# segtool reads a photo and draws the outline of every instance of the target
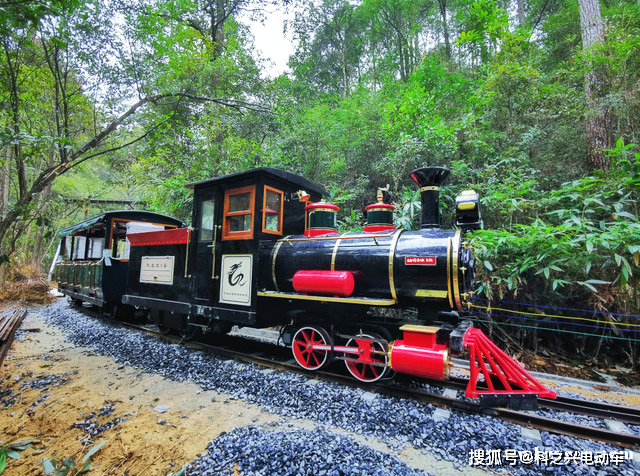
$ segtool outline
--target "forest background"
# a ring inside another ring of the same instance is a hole
[[[365,205],[373,202],[378,186],[393,191],[398,226],[409,229],[419,227],[420,199],[408,173],[424,165],[447,165],[453,173],[441,196],[445,227],[451,227],[455,195],[470,187],[480,193],[485,227],[471,238],[478,257],[480,289],[471,309],[477,321],[500,323],[490,329],[505,341],[538,350],[538,345],[582,359],[611,359],[638,365],[640,228],[638,219],[640,102],[640,1],[599,0],[288,0],[0,0],[0,158],[0,280],[10,279],[23,264],[46,273],[57,245],[57,232],[63,227],[105,210],[131,205],[189,220],[192,198],[184,184],[258,166],[279,167],[302,175],[332,191],[329,200],[340,205],[342,230],[360,229]],[[289,61],[290,73],[268,78],[251,33],[241,18],[263,19],[265,11],[289,8],[297,12],[286,26],[298,46]]]

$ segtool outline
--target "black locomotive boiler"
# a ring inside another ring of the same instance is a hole
[[[381,200],[367,207],[367,223],[361,232],[337,233],[337,206],[323,201],[326,191],[298,175],[272,168],[260,168],[190,184],[194,195],[193,227],[136,234],[129,237],[131,245],[126,292],[122,296],[122,304],[148,310],[151,321],[167,331],[174,330],[189,338],[199,331],[225,333],[234,325],[257,327],[280,326],[283,342],[291,348],[295,359],[304,369],[317,370],[336,360],[344,360],[347,370],[360,381],[371,382],[385,377],[391,370],[441,380],[448,378],[451,353],[470,353],[471,379],[466,394],[471,397],[486,397],[495,402],[511,397],[554,396],[479,331],[459,318],[473,285],[474,257],[464,238],[465,231],[481,226],[478,195],[470,190],[456,198],[456,230],[442,230],[439,217],[439,191],[450,173],[446,167],[425,167],[411,173],[422,194],[422,223],[420,231],[397,230],[393,223],[393,206]],[[484,388],[478,387],[478,380],[484,380]]]

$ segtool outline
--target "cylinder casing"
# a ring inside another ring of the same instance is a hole
[[[445,345],[440,345],[435,348],[424,348],[405,344],[401,339],[394,342],[391,352],[391,366],[394,371],[411,375],[438,380],[446,380],[448,377],[449,353]]]

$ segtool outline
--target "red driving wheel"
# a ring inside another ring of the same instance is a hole
[[[347,369],[354,378],[363,382],[374,382],[381,379],[389,373],[390,369],[387,365],[388,358],[386,354],[370,354],[371,361],[378,365],[366,363],[349,361],[345,361]],[[373,340],[382,338],[376,334],[359,334],[355,337],[359,339]],[[371,347],[371,351],[381,352],[385,352],[383,345],[378,342],[372,342]],[[356,339],[351,339],[345,344],[348,347],[357,345]]]
[[[300,328],[294,335],[292,343],[292,349],[295,360],[302,367],[309,370],[317,370],[329,363],[330,359],[330,350],[322,350],[313,348],[317,345],[331,346],[331,340],[329,335],[326,330],[320,327],[313,327],[309,326]]]

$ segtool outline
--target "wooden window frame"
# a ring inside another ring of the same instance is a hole
[[[283,219],[284,197],[284,192],[278,189],[265,185],[264,188],[263,198],[262,217],[262,232],[281,236],[283,233]],[[276,193],[280,196],[280,208],[278,214],[278,231],[270,230],[266,229],[266,220],[267,216],[265,212],[267,205],[267,193],[268,191]]]
[[[252,239],[254,231],[255,195],[255,185],[250,186],[226,190],[224,197],[223,226],[222,240]],[[230,198],[235,195],[245,194],[250,192],[250,201],[249,210],[234,212],[229,212],[230,202]],[[250,227],[248,231],[230,232],[229,218],[248,215],[250,216]]]

